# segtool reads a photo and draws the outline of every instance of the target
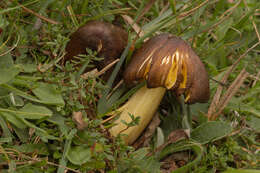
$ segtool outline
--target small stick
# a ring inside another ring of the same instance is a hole
[[[25,11],[30,13],[45,21],[46,21],[52,24],[59,24],[59,22],[53,20],[45,17],[41,15],[26,7],[20,4],[21,8],[23,8]]]

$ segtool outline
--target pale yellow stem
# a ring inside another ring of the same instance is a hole
[[[137,91],[128,101],[123,107],[124,107],[124,109],[120,115],[119,119],[118,119],[114,122],[118,125],[113,126],[110,130],[110,132],[113,136],[117,136],[120,133],[126,135],[122,135],[123,139],[126,143],[127,144],[132,144],[139,136],[151,120],[157,109],[165,93],[166,89],[161,87],[149,89],[145,86],[144,86]],[[128,123],[132,121],[132,120],[129,115],[129,113],[135,116],[135,117],[139,116],[140,118],[139,124],[135,126],[127,128],[127,126],[120,121],[124,120]]]

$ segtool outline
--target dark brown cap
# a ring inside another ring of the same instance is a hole
[[[147,81],[147,88],[164,87],[172,90],[178,95],[184,94],[185,98],[185,102],[191,104],[197,102],[207,102],[209,98],[210,91],[209,90],[209,84],[208,75],[206,70],[203,64],[199,58],[192,49],[185,41],[180,38],[173,36],[169,34],[160,34],[150,39],[142,45],[142,47],[135,52],[131,61],[125,70],[124,79],[126,83],[132,83],[136,81],[145,80]]]
[[[104,60],[96,64],[98,69],[100,69],[111,63],[114,59],[119,58],[121,53],[124,49],[127,43],[128,35],[126,31],[119,27],[109,23],[98,21],[88,21],[85,25],[81,27],[71,35],[70,40],[67,45],[65,49],[67,53],[65,56],[65,61],[71,59],[75,56],[81,54],[85,54],[87,48],[94,50],[98,52],[98,56],[105,58]]]

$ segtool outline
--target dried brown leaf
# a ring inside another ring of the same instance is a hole
[[[219,103],[223,88],[225,88],[221,85],[219,85],[215,94],[212,101],[210,106],[208,110],[208,119],[212,119],[212,115],[217,111],[217,106],[218,108]],[[228,78],[231,73],[239,63],[241,59],[245,57],[248,53],[249,52],[253,49],[260,44],[260,42],[258,42],[251,47],[234,62],[232,66],[230,66],[224,76],[220,82],[225,84]]]
[[[86,128],[88,124],[84,121],[83,117],[82,112],[73,112],[73,114],[72,118],[75,123],[76,123],[77,127],[77,129],[82,130]]]
[[[132,26],[132,27],[137,34],[139,34],[139,37],[141,37],[145,34],[144,33],[138,25],[138,24],[134,22],[134,21],[130,16],[126,15],[122,15],[122,16],[126,23],[127,23]]]
[[[247,78],[249,74],[245,71],[245,67],[239,74],[237,77],[229,87],[225,93],[221,98],[220,100],[217,108],[218,112],[212,116],[212,119],[210,120],[215,120],[220,113],[221,115],[221,113],[227,105],[232,97],[233,97],[238,90],[241,86],[246,78]]]

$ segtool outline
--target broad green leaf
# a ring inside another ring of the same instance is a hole
[[[20,96],[26,99],[30,100],[34,102],[46,104],[50,104],[51,103],[40,100],[35,97],[30,95],[25,92],[14,87],[10,85],[6,84],[2,84],[1,88],[2,86],[2,88],[12,92],[15,93],[15,94]]]
[[[184,166],[177,169],[171,172],[174,173],[182,173],[191,172],[191,169],[197,165],[199,164],[203,154],[203,148],[200,144],[196,143],[194,143],[187,141],[180,141],[180,142],[172,144],[169,145],[165,147],[162,151],[158,153],[158,159],[160,160],[162,159],[168,155],[173,153],[187,150],[191,150],[195,153],[196,157],[195,159]]]
[[[26,73],[30,73],[37,72],[37,65],[35,64],[21,64],[22,71]]]
[[[0,85],[8,82],[14,78],[20,71],[20,70],[17,66],[13,66],[11,67],[6,68],[4,67],[5,68],[0,68]]]
[[[1,127],[3,132],[3,136],[2,137],[12,138],[12,135],[10,131],[7,126],[6,122],[5,121],[1,116],[1,113],[0,115],[0,127]]]
[[[72,163],[76,165],[81,165],[89,161],[90,161],[91,157],[91,149],[88,147],[81,146],[77,146],[75,147],[71,147],[67,155],[68,160]]]
[[[255,130],[260,131],[260,118],[258,117],[253,116],[249,116],[247,119],[246,123],[252,128]]]
[[[225,122],[217,121],[210,121],[212,122],[207,122],[202,124],[191,132],[191,139],[192,139],[197,142],[203,144],[205,144],[211,141],[213,141],[221,138],[224,137],[232,132],[232,128],[230,124]]]
[[[104,169],[106,166],[106,162],[103,160],[92,160],[88,162],[87,163],[88,168],[95,170],[102,169]]]
[[[8,53],[2,56],[0,56],[0,67],[9,68],[7,67],[12,67],[14,64],[12,56],[10,53]],[[0,50],[0,54],[6,50],[8,50],[8,48],[4,45],[3,44],[0,39],[0,46],[1,44]],[[0,24],[1,26],[1,22],[5,21],[1,16],[0,14],[0,22],[1,20]],[[7,25],[10,23],[6,23],[4,24],[2,25]]]
[[[16,115],[26,119],[40,119],[45,117],[49,117],[52,116],[52,111],[47,108],[43,106],[34,105],[30,103],[29,103],[24,106],[24,107],[19,110],[19,115]]]
[[[12,124],[16,126],[18,128],[22,129],[26,128],[26,126],[24,122],[17,118],[15,114],[10,112],[1,112],[0,110],[0,115],[1,115],[8,121]]]
[[[53,105],[57,105],[64,106],[64,104],[65,104],[60,91],[59,92],[55,86],[55,85],[50,84],[46,83],[39,83],[39,87],[36,88],[31,91],[38,97],[38,98],[46,103]]]
[[[19,96],[11,92],[10,94],[9,92],[9,97],[5,100],[7,101],[11,104],[8,105],[16,106],[19,107],[24,106],[24,99],[23,101],[22,97]]]
[[[29,134],[29,128],[21,129],[15,126],[11,127],[13,128],[16,134],[20,140],[20,141],[24,143],[28,141],[30,137]]]
[[[8,143],[12,142],[12,138],[11,137],[7,137],[5,138],[1,137],[0,139],[0,143]]]
[[[47,145],[43,143],[39,143],[37,144],[28,144],[16,145],[11,148],[13,148],[21,152],[26,153],[32,153],[34,152],[38,154],[44,155],[48,155],[49,153]]]

